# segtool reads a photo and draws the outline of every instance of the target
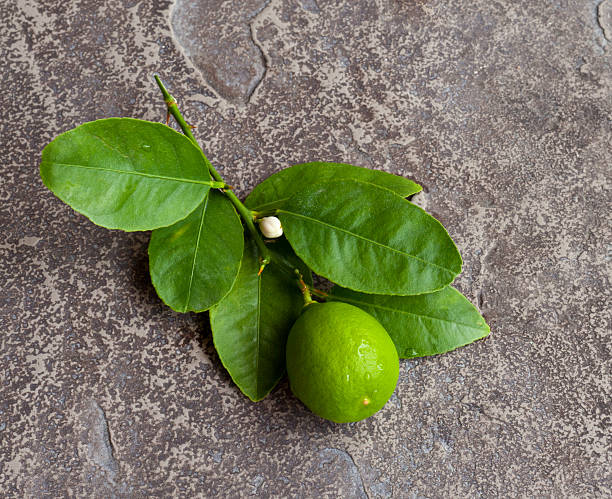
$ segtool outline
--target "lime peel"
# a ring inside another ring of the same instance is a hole
[[[385,330],[376,319],[366,312],[349,304],[338,302],[312,304],[306,307],[289,334],[286,353],[288,375],[292,391],[312,412],[326,419],[340,423],[355,422],[371,416],[383,407],[394,391],[399,377],[399,359],[395,345]]]

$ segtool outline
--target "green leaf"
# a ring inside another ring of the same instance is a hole
[[[211,191],[202,204],[186,218],[169,227],[161,228],[152,232],[149,249],[150,272],[153,284],[160,298],[175,311],[182,312],[192,311],[199,312],[206,310],[217,303],[229,292],[237,277],[243,252],[244,239],[242,224],[232,204],[226,196],[217,191]]]
[[[338,182],[316,184],[305,189],[290,199],[278,213],[286,236],[297,254],[313,271],[339,285],[358,291],[375,294],[410,295],[435,291],[451,283],[461,270],[462,262],[459,252],[443,226],[423,210],[390,191],[373,185],[352,180]]]
[[[40,171],[43,182],[55,195],[96,224],[108,228],[128,231],[149,230],[170,225],[184,218],[200,204],[213,184],[203,154],[189,139],[162,124],[126,118],[111,118],[84,124],[57,137],[43,149]]]
[[[403,197],[407,197],[421,191],[422,187],[411,180],[382,171],[359,167],[347,164],[322,162],[311,162],[296,165],[278,172],[272,175],[258,185],[245,200],[245,204],[253,210],[262,211],[280,208],[292,195],[309,185],[321,182],[345,180],[350,179],[374,184],[390,190]]]
[[[330,293],[329,299],[349,303],[361,308],[375,317],[387,331],[393,340],[401,358],[419,357],[444,353],[486,337],[491,332],[489,327],[474,305],[457,290],[449,286],[435,293],[413,296],[398,296],[368,295],[335,286]]]
[[[305,280],[309,280],[309,271],[297,260],[288,244],[281,239],[269,246],[272,252],[272,262],[266,266],[262,274],[258,276],[259,264],[258,252],[254,243],[249,238],[246,244],[241,268],[236,283],[228,295],[216,306],[211,309],[210,317],[214,343],[223,364],[240,390],[253,401],[261,400],[272,390],[285,372],[285,350],[286,340],[290,329],[303,308],[303,299],[292,273],[274,263],[281,253],[284,260],[292,262],[302,270]]]

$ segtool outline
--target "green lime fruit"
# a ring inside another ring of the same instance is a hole
[[[368,313],[354,306],[339,302],[309,304],[291,329],[288,339],[286,353],[287,371],[292,392],[313,412],[323,418],[339,423],[355,422],[371,416],[383,407],[394,391],[399,377],[399,359],[395,345],[382,325]]]

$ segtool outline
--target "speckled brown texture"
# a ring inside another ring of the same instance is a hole
[[[18,0],[0,8],[0,53],[2,57],[0,145],[4,155],[0,187],[0,496],[4,497],[288,497],[610,497],[611,486],[610,260],[611,224],[612,0],[516,0],[238,1],[84,0],[77,2]],[[243,195],[269,174],[291,164],[316,159],[348,162],[408,175],[425,186],[418,201],[445,224],[460,247],[466,264],[456,285],[481,308],[493,331],[489,339],[437,358],[403,361],[397,393],[379,415],[358,424],[337,425],[317,419],[292,397],[285,382],[260,404],[251,403],[234,386],[214,353],[205,315],[176,315],[158,300],[147,275],[147,234],[126,234],[98,228],[63,204],[44,188],[37,175],[40,150],[57,134],[90,119],[119,115],[162,121],[166,111],[150,76],[159,71],[223,176]]]

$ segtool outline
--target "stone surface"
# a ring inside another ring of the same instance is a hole
[[[238,2],[229,2],[225,0],[207,1],[177,0],[171,18],[171,24],[174,30],[176,40],[183,49],[185,54],[199,70],[210,85],[220,96],[231,102],[247,102],[265,75],[267,62],[253,30],[250,22],[269,2],[262,0],[254,0]]]
[[[66,2],[21,0],[2,3],[0,49],[2,59],[0,143],[4,155],[0,185],[0,487],[3,497],[207,497],[211,496],[478,497],[610,497],[611,486],[610,263],[610,183],[612,94],[610,0],[531,0],[213,1],[122,0]],[[317,419],[292,397],[285,382],[261,403],[252,404],[235,388],[214,352],[205,315],[179,315],[164,307],[153,291],[147,272],[147,234],[125,234],[96,227],[56,199],[40,182],[37,171],[41,148],[57,134],[85,121],[116,115],[163,121],[166,113],[150,75],[159,72],[195,129],[210,158],[242,196],[269,174],[294,163],[317,159],[349,162],[410,176],[425,187],[418,201],[445,224],[461,249],[466,265],[456,284],[482,310],[493,331],[488,339],[440,357],[403,361],[397,392],[384,410],[365,422],[339,426]]]

